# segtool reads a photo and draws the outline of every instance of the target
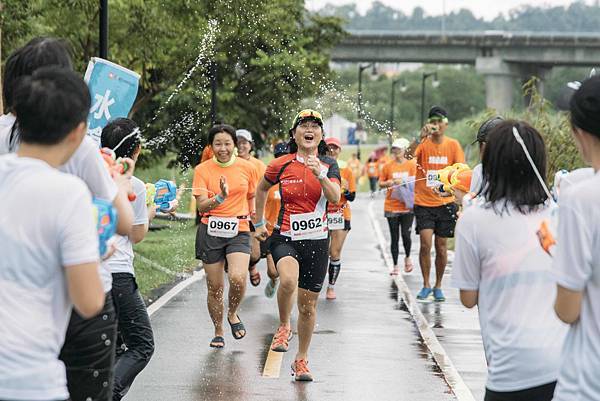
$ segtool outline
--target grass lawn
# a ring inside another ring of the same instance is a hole
[[[135,257],[134,266],[139,287],[145,298],[151,298],[151,291],[172,282],[177,279],[176,273],[191,273],[198,263],[195,258],[194,245],[196,228],[193,221],[171,221],[154,219],[153,224],[169,227],[158,231],[150,231],[142,242],[134,246]],[[169,270],[173,273],[164,272],[157,265]]]

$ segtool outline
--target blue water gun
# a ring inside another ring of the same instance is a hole
[[[154,202],[156,205],[158,210],[165,212],[169,211],[172,209],[177,196],[177,188],[174,182],[163,179],[161,179],[154,184],[156,190],[154,198]]]
[[[99,246],[100,256],[106,255],[107,250],[107,241],[116,233],[118,217],[116,209],[112,205],[112,203],[98,198],[93,198],[93,208],[96,220],[99,239]]]

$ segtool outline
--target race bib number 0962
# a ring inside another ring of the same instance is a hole
[[[327,230],[323,221],[323,217],[315,213],[306,213],[302,214],[290,215],[291,237],[293,241],[297,240],[320,239],[326,237]]]
[[[239,222],[237,218],[227,218],[212,216],[209,217],[207,233],[212,236],[216,237],[227,238],[232,238],[237,236],[239,228]]]

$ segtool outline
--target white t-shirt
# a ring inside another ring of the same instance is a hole
[[[86,186],[79,178],[57,171],[41,160],[18,157],[14,154],[0,156],[0,196],[4,212],[0,214],[0,242],[2,249],[0,260],[0,400],[55,400],[68,398],[65,369],[58,356],[64,340],[72,306],[67,289],[65,273],[65,267],[98,261],[98,237],[92,209],[91,196]]]
[[[115,253],[107,260],[103,262],[111,273],[129,273],[135,276],[133,262],[134,256],[132,243],[127,236],[115,235],[116,239],[115,243],[116,249]],[[136,199],[132,204],[134,215],[134,221],[133,225],[140,225],[148,223],[148,216],[146,202],[146,188],[144,183],[136,177],[132,177],[132,182],[133,190],[136,195]]]
[[[470,189],[469,191],[476,194],[480,191],[480,187],[483,181],[483,177],[482,164],[480,163],[475,166],[472,171],[472,175]]]
[[[498,215],[480,201],[465,209],[457,223],[456,232],[456,248],[452,278],[452,285],[458,289],[479,291],[478,306],[482,338],[488,365],[488,380],[485,387],[493,391],[505,392],[521,390],[549,383],[556,380],[558,376],[560,351],[568,328],[555,315],[553,305],[556,294],[556,287],[551,268],[551,259],[540,246],[536,233],[544,219],[549,218],[549,209],[524,215],[511,208],[510,214]]]
[[[113,203],[118,191],[117,186],[107,170],[97,144],[93,139],[86,135],[81,144],[73,155],[66,164],[60,167],[61,171],[74,175],[82,179],[88,187],[93,197],[103,199]],[[18,144],[11,149],[9,147],[11,129],[15,122],[15,117],[11,114],[7,114],[0,117],[0,155],[18,150]],[[101,268],[101,276],[105,292],[111,291],[112,286],[112,277],[109,271],[105,268]]]
[[[600,400],[600,241],[600,173],[596,173],[593,177],[561,190],[559,209],[559,238],[553,265],[559,286],[567,289],[584,292],[579,320],[570,326],[562,355],[560,374],[554,400],[561,401],[579,401]]]

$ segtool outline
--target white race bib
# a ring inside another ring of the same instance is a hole
[[[291,237],[293,241],[299,240],[322,239],[327,237],[327,228],[325,224],[324,219],[321,215],[314,213],[295,214],[290,216]]]
[[[238,235],[239,227],[239,220],[236,218],[226,218],[222,217],[210,216],[208,222],[208,226],[207,233],[212,236],[216,237],[227,238],[232,238]]]
[[[438,170],[428,170],[427,173],[427,177],[426,186],[430,188],[438,187],[438,186],[442,184],[437,180]]]
[[[330,213],[327,215],[328,221],[328,229],[331,230],[344,230],[345,226],[344,222],[345,224],[343,213],[339,212],[340,213]]]

